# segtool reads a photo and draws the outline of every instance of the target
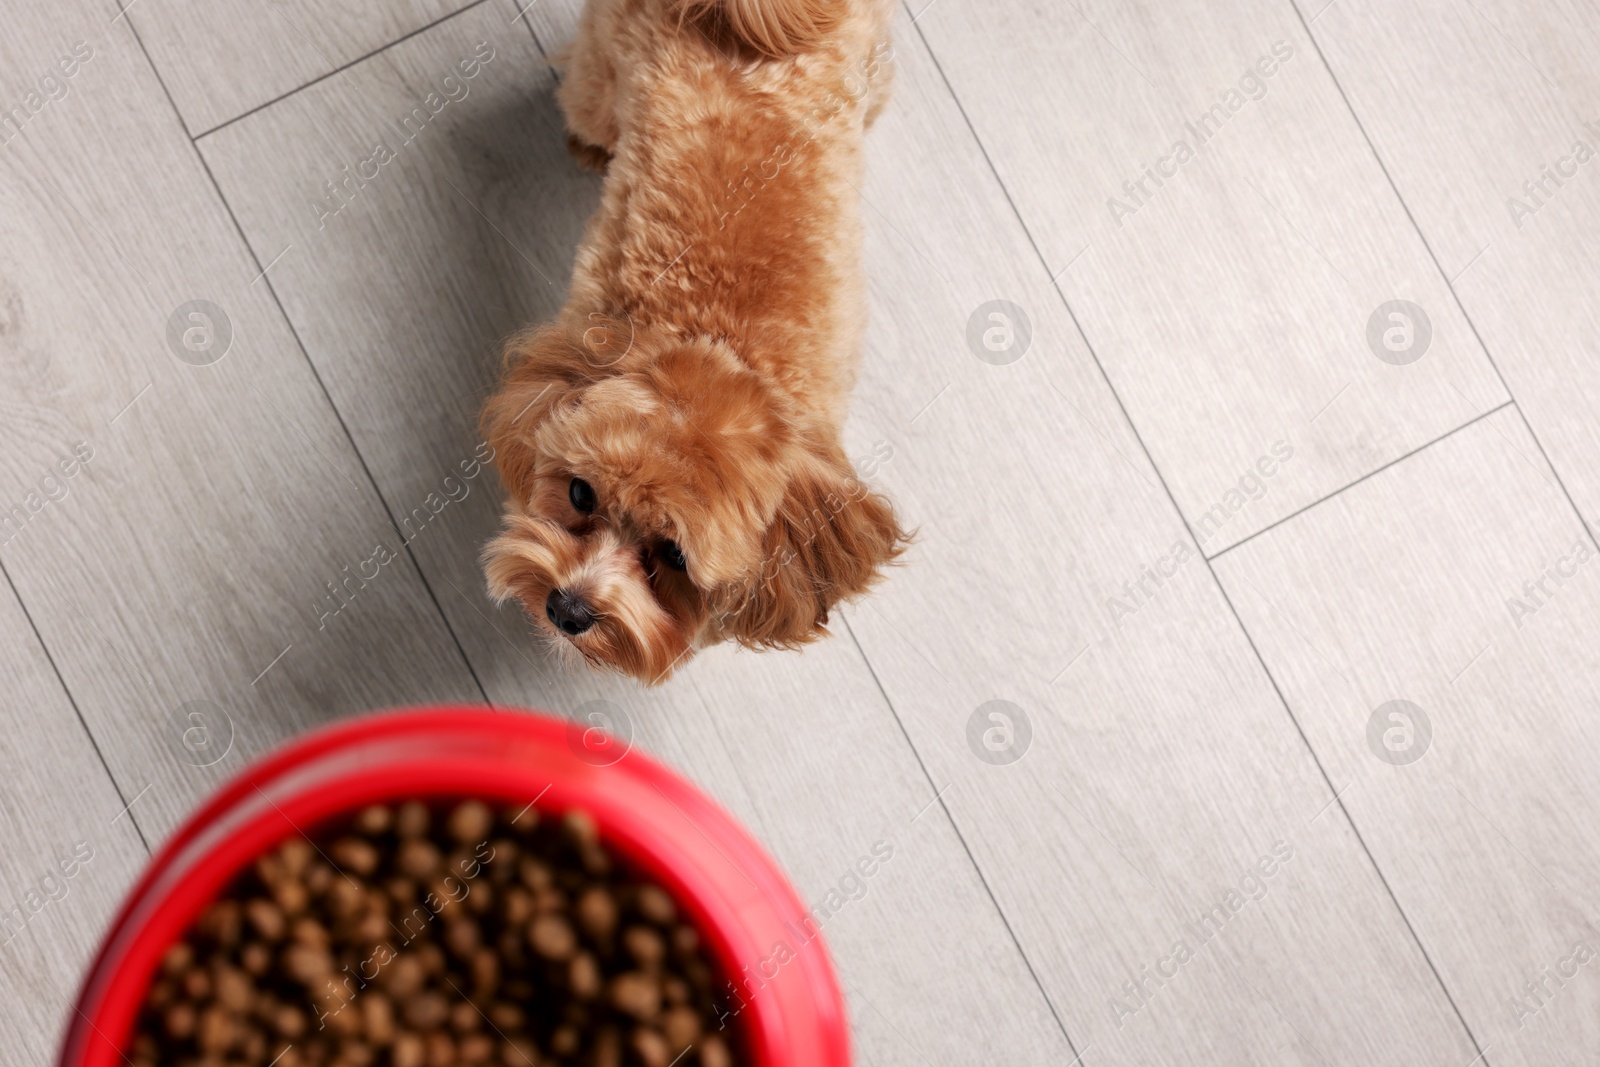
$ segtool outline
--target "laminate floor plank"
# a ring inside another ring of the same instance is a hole
[[[0,994],[7,1006],[0,1018],[0,1034],[10,1062],[46,1063],[54,1056],[54,1044],[67,1021],[81,970],[95,951],[102,928],[144,862],[145,850],[110,778],[8,584],[0,580],[0,688],[6,699],[0,710],[0,767],[0,815],[6,840],[0,851]]]
[[[1404,0],[1342,4],[1311,23],[1318,44],[1439,261],[1542,446],[1592,529],[1600,520],[1600,323],[1593,296],[1600,284],[1600,163],[1600,72],[1593,59],[1600,36],[1600,10],[1583,3],[1524,4],[1482,0],[1469,4]]]
[[[1215,553],[1497,406],[1506,394],[1291,8],[1277,0],[1181,1],[1147,9],[1104,4],[930,4],[916,20],[1033,237],[1207,555]],[[1428,318],[1390,319],[1395,299],[1419,305]],[[1271,450],[1280,441],[1293,448],[1293,460],[1278,464]]]
[[[1217,571],[1341,798],[1481,1046],[1494,1067],[1592,1064],[1600,1053],[1600,974],[1597,970],[1600,856],[1591,832],[1600,812],[1593,766],[1600,752],[1592,721],[1600,684],[1591,634],[1600,620],[1600,569],[1595,548],[1516,410],[1507,408],[1217,559]]]
[[[0,153],[0,305],[6,310],[0,363],[0,464],[8,522],[0,556],[124,795],[136,800],[130,815],[154,846],[212,785],[276,741],[340,714],[399,702],[476,696],[476,686],[413,565],[401,558],[359,592],[362,614],[325,622],[318,610],[392,529],[377,495],[125,19],[108,24],[107,5],[76,0],[46,9],[14,8],[0,50],[0,99],[16,99],[30,74],[78,39],[90,54],[74,71],[67,96],[50,101]],[[195,713],[216,733],[215,760],[186,760],[180,743]]]
[[[305,85],[468,5],[472,0],[270,0],[260,3],[238,0],[115,0],[133,23],[138,30],[190,133],[197,136]]]
[[[498,704],[544,707],[582,720],[598,711],[626,728],[637,745],[689,774],[742,818],[784,864],[809,904],[828,904],[823,933],[846,985],[861,1062],[910,1065],[931,1062],[1065,1063],[1073,1056],[946,816],[903,734],[854,644],[843,634],[798,656],[712,650],[655,690],[612,678],[577,674],[545,656],[518,609],[488,603],[477,556],[498,525],[500,497],[489,473],[466,478],[459,463],[480,454],[475,411],[494,380],[497,340],[523,323],[549,318],[560,305],[581,228],[597,202],[598,180],[579,171],[565,150],[548,66],[513,6],[476,7],[199,141],[259,258],[287,249],[270,278],[393,512],[404,520],[433,495],[448,504],[405,527],[411,546],[490,698]],[[408,136],[393,125],[466,58],[483,56],[461,93]],[[893,855],[867,880],[851,873],[876,844]],[[370,176],[331,200],[325,181],[341,182],[345,169]],[[383,138],[391,160],[362,167]]]

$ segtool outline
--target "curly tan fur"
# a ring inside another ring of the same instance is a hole
[[[484,427],[509,495],[505,530],[484,553],[490,588],[498,597],[519,599],[544,632],[594,664],[660,682],[697,647],[725,639],[756,647],[793,647],[821,636],[833,605],[864,592],[908,542],[888,503],[858,481],[838,441],[866,316],[858,195],[864,130],[883,103],[889,77],[887,0],[589,0],[560,91],[575,156],[606,171],[601,203],[578,250],[568,303],[553,323],[525,331],[506,343],[503,383],[484,410]],[[545,600],[556,589],[581,597],[598,618],[592,629],[573,636],[545,623]],[[598,505],[586,515],[571,503],[575,477],[592,485]],[[687,568],[666,566],[676,544]]]

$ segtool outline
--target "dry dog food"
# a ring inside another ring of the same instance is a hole
[[[667,892],[627,871],[600,843],[592,820],[577,811],[555,821],[531,808],[496,813],[485,803],[470,799],[444,807],[417,802],[369,807],[306,838],[293,837],[238,879],[165,956],[152,985],[126,1057],[136,1067],[733,1067],[737,1045],[719,1023],[712,996],[717,976],[695,928],[684,921]]]

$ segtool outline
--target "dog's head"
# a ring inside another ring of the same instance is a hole
[[[484,408],[484,429],[508,492],[504,531],[484,551],[489,589],[499,599],[517,598],[540,630],[594,666],[614,668],[652,684],[663,679],[697,647],[729,638],[751,647],[793,647],[823,635],[831,607],[866,590],[908,541],[887,502],[861,484],[828,428],[810,423],[791,401],[719,342],[674,340],[596,318],[587,323],[550,325],[512,338],[503,385]]]

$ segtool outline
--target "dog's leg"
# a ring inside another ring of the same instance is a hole
[[[582,166],[603,172],[610,161],[618,136],[618,124],[615,111],[617,92],[616,49],[622,0],[588,0],[581,17],[576,39],[558,61],[563,67],[563,79],[556,96],[566,119],[569,149]]]

